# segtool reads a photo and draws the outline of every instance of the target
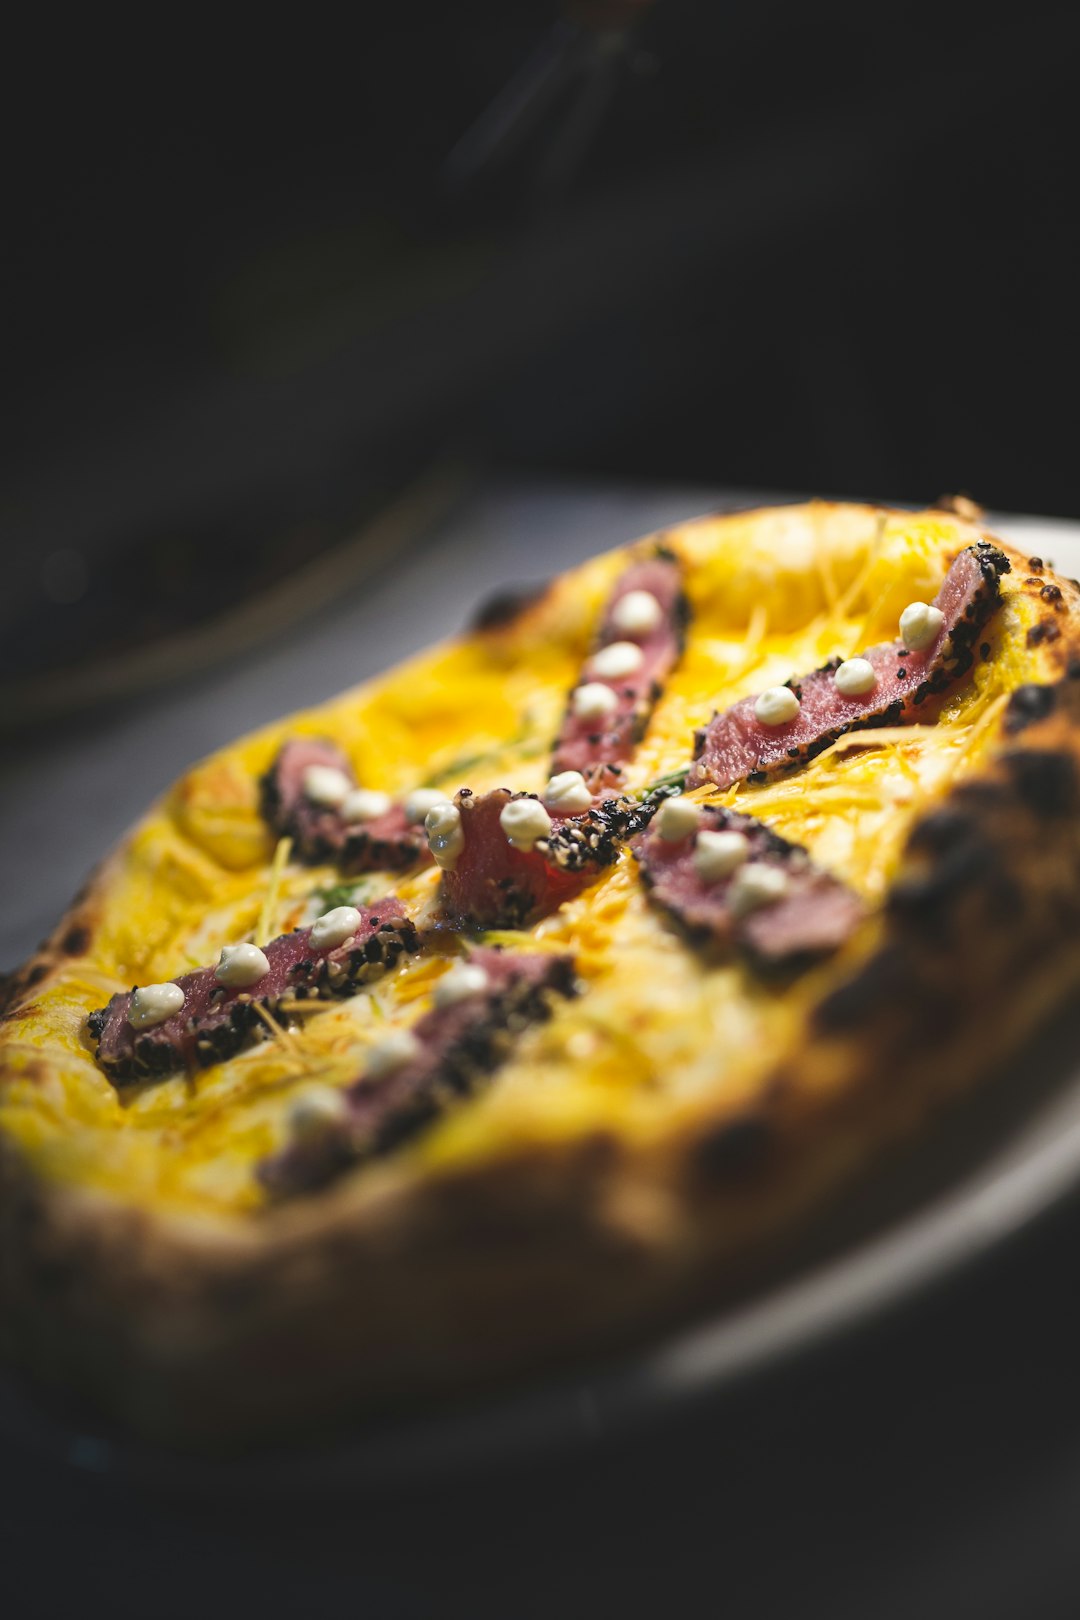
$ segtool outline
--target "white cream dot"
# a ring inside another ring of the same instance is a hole
[[[489,977],[485,969],[478,964],[461,961],[454,963],[438,982],[433,993],[433,1004],[441,1009],[483,993],[489,987]]]
[[[371,1047],[366,1054],[365,1073],[368,1077],[378,1079],[394,1072],[421,1055],[423,1047],[412,1031],[406,1029],[391,1032],[381,1041]]]
[[[261,949],[250,943],[242,943],[232,946],[223,946],[215,975],[218,982],[230,988],[246,988],[260,981],[270,970],[269,960]]]
[[[873,666],[866,658],[855,657],[841,663],[836,670],[834,679],[837,690],[845,697],[850,697],[862,695],[872,690],[877,683],[877,676]]]
[[[183,1008],[185,1001],[184,991],[175,983],[160,983],[140,987],[134,991],[130,1002],[128,1020],[133,1029],[143,1029],[153,1027],[167,1020]]]
[[[761,862],[750,862],[739,869],[728,893],[728,903],[736,916],[741,917],[751,912],[776,903],[787,893],[789,886],[788,874],[781,868]]]
[[[663,618],[663,609],[655,595],[645,590],[631,590],[616,602],[610,616],[613,627],[621,633],[628,636],[648,634],[659,626]]]
[[[375,820],[387,814],[393,803],[390,795],[381,791],[362,788],[351,790],[341,805],[341,814],[346,823],[362,823]]]
[[[587,682],[575,689],[571,701],[571,708],[575,717],[586,720],[599,720],[615,711],[618,706],[618,697],[611,687],[599,682]]]
[[[524,851],[530,851],[537,841],[548,837],[551,831],[551,818],[544,806],[536,799],[526,797],[508,802],[500,814],[500,825],[510,845]]]
[[[339,808],[352,789],[352,784],[344,771],[332,766],[314,764],[305,768],[302,777],[302,787],[305,797],[311,802],[327,808]]]
[[[640,669],[644,661],[644,655],[638,644],[621,639],[611,643],[593,655],[589,665],[590,674],[602,680],[614,680],[631,675]]]
[[[581,772],[574,770],[568,770],[550,777],[543,794],[544,803],[557,812],[573,813],[586,810],[592,805],[592,795]]]
[[[310,941],[313,947],[318,950],[336,948],[355,934],[362,920],[360,911],[355,906],[343,905],[329,910],[318,917],[311,928]]]
[[[453,870],[464,847],[464,838],[459,807],[448,801],[442,801],[430,808],[425,817],[425,826],[430,850],[437,864],[444,870]]]
[[[944,613],[934,606],[918,600],[909,604],[900,615],[899,626],[900,635],[906,649],[910,651],[922,651],[937,638],[944,623]]]
[[[799,699],[788,686],[775,686],[766,689],[758,695],[754,705],[755,717],[764,725],[779,726],[789,722],[796,718],[800,711]]]
[[[697,875],[706,883],[717,882],[737,871],[747,860],[749,853],[749,844],[745,835],[737,831],[728,829],[719,830],[705,829],[698,834],[694,849],[693,863]]]
[[[322,1134],[345,1119],[348,1114],[347,1100],[340,1091],[329,1085],[313,1085],[293,1101],[288,1110],[287,1122],[291,1135],[301,1140],[309,1140]]]
[[[700,826],[701,808],[691,800],[676,796],[664,800],[657,813],[655,823],[659,836],[666,842],[678,842],[696,832]]]
[[[402,806],[407,820],[410,824],[422,823],[431,809],[438,805],[451,802],[444,793],[434,788],[415,788],[406,797]]]

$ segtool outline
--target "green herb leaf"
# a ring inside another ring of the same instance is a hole
[[[665,774],[644,787],[631,793],[629,796],[641,803],[657,792],[672,789],[680,791],[684,791],[690,767],[686,766]]]

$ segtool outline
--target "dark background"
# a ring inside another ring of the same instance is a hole
[[[621,9],[632,29],[575,32],[553,3],[426,2],[346,14],[196,18],[166,9],[123,31],[97,13],[22,21],[9,40],[3,119],[5,186],[0,486],[0,721],[17,770],[30,755],[19,720],[34,716],[34,760],[69,745],[87,670],[234,612],[267,581],[298,578],[448,458],[474,482],[557,479],[632,491],[642,481],[920,501],[961,489],[998,508],[1080,517],[1080,462],[1075,449],[1078,26],[1074,7],[667,1]],[[0,1454],[4,1614],[317,1614],[620,1615],[1036,1616],[1080,1613],[1078,1355],[1075,1209],[995,1266],[898,1323],[659,1434],[475,1485],[460,1481],[393,1499],[273,1510],[242,1503],[161,1502],[5,1449]],[[481,160],[463,138],[527,62],[544,51],[569,65],[529,126]],[[137,668],[96,714],[155,702]],[[213,695],[209,653],[176,665]],[[34,693],[60,670],[71,709]]]
[[[96,12],[59,29],[44,15],[14,37],[5,105],[4,434],[0,518],[8,581],[0,607],[0,690],[10,724],[27,678],[126,652],[223,613],[327,551],[446,453],[483,467],[920,501],[962,489],[998,509],[1080,514],[1071,399],[1077,362],[1076,7],[864,4],[781,0],[585,0],[561,22],[556,0],[425,2],[270,22],[220,13],[210,25],[168,10],[137,33],[107,27]],[[524,115],[501,139],[477,140],[476,123],[507,92]],[[545,53],[561,65],[534,98],[511,88]]]

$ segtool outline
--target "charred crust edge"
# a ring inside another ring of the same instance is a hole
[[[893,1007],[900,1007],[924,1032],[946,1031],[953,1016],[944,966],[951,952],[962,948],[972,926],[990,926],[990,916],[1009,917],[1019,927],[1031,905],[1017,867],[1018,850],[1033,840],[1041,846],[1040,823],[1064,823],[1080,810],[1080,772],[1073,749],[1046,745],[1061,736],[1063,726],[1075,730],[1080,704],[1068,677],[1054,685],[1027,684],[1014,690],[1001,727],[1006,738],[1038,727],[1033,736],[997,753],[990,773],[959,783],[941,805],[915,823],[909,836],[903,870],[885,902],[886,940],[850,979],[830,992],[813,1011],[813,1023],[823,1035],[852,1035],[867,1031]],[[973,923],[974,908],[984,917],[984,923]]]
[[[482,599],[475,608],[467,626],[467,632],[480,634],[505,630],[512,627],[544,599],[551,589],[551,580],[502,587]]]

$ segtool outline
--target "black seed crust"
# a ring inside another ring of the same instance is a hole
[[[256,1007],[276,1018],[292,1016],[281,1011],[286,1003],[311,1001],[315,1010],[320,1002],[346,997],[394,966],[402,956],[420,949],[418,933],[410,919],[402,918],[384,924],[361,945],[336,962],[324,956],[295,966],[287,992],[274,998],[238,998],[231,1002],[224,1017],[220,1011],[190,1021],[186,1029],[194,1042],[194,1066],[204,1068],[226,1060],[269,1037],[270,1031]],[[141,1082],[184,1071],[188,1066],[184,1052],[163,1025],[136,1033],[130,1046],[117,1054],[105,1054],[97,1044],[94,1055],[114,1085]],[[89,1013],[87,1030],[95,1042],[100,1044],[114,1004]]]
[[[349,1170],[393,1152],[423,1132],[456,1103],[486,1086],[525,1030],[552,1017],[553,998],[575,996],[580,989],[571,957],[551,957],[540,980],[513,980],[487,999],[482,1017],[469,1024],[442,1053],[436,1066],[414,1087],[404,1090],[391,1082],[375,1092],[361,1090],[362,1081],[349,1092],[353,1112],[313,1141],[290,1144],[279,1154],[259,1165],[258,1178],[275,1202],[320,1190]]]

